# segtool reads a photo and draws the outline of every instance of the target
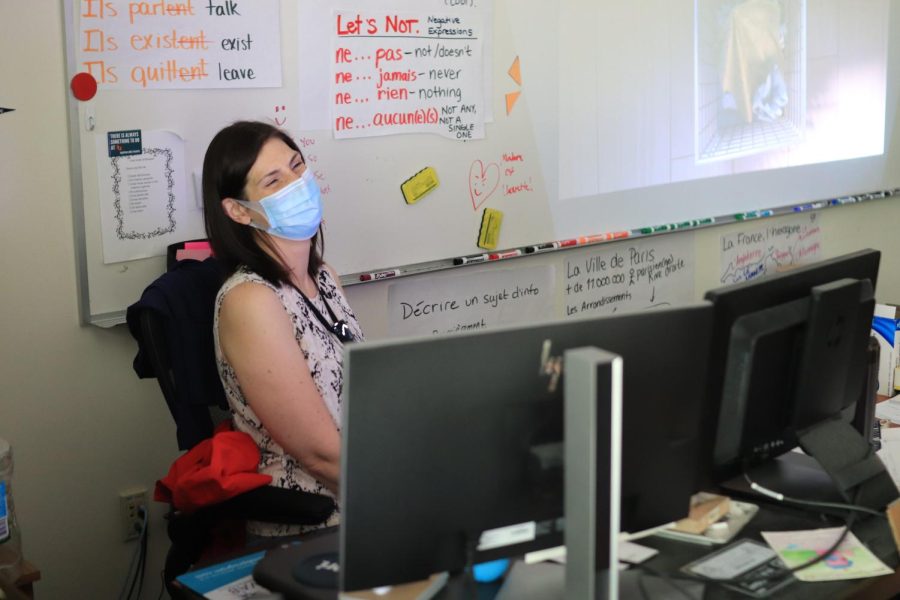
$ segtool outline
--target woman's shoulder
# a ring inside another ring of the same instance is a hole
[[[273,290],[279,289],[270,282],[255,272],[250,270],[245,267],[240,267],[226,279],[220,289],[219,295],[223,296],[241,284],[249,283],[258,284],[269,288]]]
[[[259,297],[263,298],[278,295],[279,289],[266,279],[254,272],[243,267],[241,267],[228,277],[218,291],[216,302],[217,306],[221,306],[226,297],[234,297],[239,296],[245,299],[250,299]]]
[[[217,299],[217,317],[220,322],[247,323],[256,323],[260,319],[275,318],[282,313],[283,303],[278,289],[266,280],[260,277],[241,277],[228,280],[221,290]]]

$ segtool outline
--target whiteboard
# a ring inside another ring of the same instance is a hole
[[[119,322],[122,312],[163,269],[163,259],[155,258],[104,263],[97,169],[97,136],[120,130],[168,131],[183,138],[188,199],[179,208],[183,239],[205,237],[195,184],[209,140],[220,128],[236,120],[253,119],[279,124],[297,140],[323,188],[326,260],[342,274],[441,259],[476,252],[483,210],[488,207],[504,212],[500,242],[505,248],[553,238],[553,227],[543,183],[527,97],[523,97],[507,116],[505,94],[517,86],[507,72],[517,56],[503,2],[497,3],[496,12],[468,7],[442,8],[436,14],[477,10],[492,27],[487,81],[497,81],[496,90],[483,86],[493,121],[486,122],[484,138],[463,141],[419,133],[336,140],[333,131],[301,129],[300,107],[309,101],[300,85],[306,62],[298,59],[300,20],[304,10],[314,12],[331,3],[280,1],[282,84],[279,88],[186,90],[126,89],[104,90],[102,84],[95,98],[82,103],[70,98],[70,124],[73,140],[73,169],[77,176],[83,269],[83,311],[86,321]],[[399,187],[403,182],[427,166],[435,168],[441,185],[413,205],[406,203]],[[86,44],[79,34],[79,3],[66,3],[69,77],[84,69],[78,58],[78,44]],[[487,200],[473,199],[472,190],[476,180],[486,188]]]
[[[885,49],[886,102],[884,154],[833,163],[742,173],[740,165],[757,159],[740,157],[706,168],[700,179],[664,180],[649,176],[633,189],[606,189],[609,169],[645,172],[640,162],[602,154],[601,136],[630,140],[620,117],[599,101],[620,92],[604,92],[604,73],[613,68],[622,44],[645,40],[651,56],[675,54],[694,57],[690,39],[678,37],[669,30],[604,39],[590,32],[610,20],[627,17],[612,10],[661,14],[664,21],[693,29],[698,0],[638,0],[634,3],[575,0],[554,8],[535,0],[495,0],[436,10],[480,10],[490,43],[484,76],[485,111],[484,138],[460,141],[431,133],[411,133],[339,140],[332,129],[304,129],[311,98],[332,101],[325,83],[309,91],[309,62],[299,33],[304,15],[352,9],[360,4],[341,0],[276,0],[280,10],[281,87],[245,89],[103,90],[87,103],[69,97],[70,137],[83,321],[106,325],[122,322],[125,309],[165,267],[162,256],[106,264],[103,251],[97,170],[96,136],[114,130],[172,131],[183,139],[187,189],[180,221],[187,239],[205,236],[194,185],[208,141],[222,127],[238,119],[255,119],[278,123],[300,143],[324,190],[325,257],[349,283],[360,273],[420,264],[444,269],[453,258],[484,252],[476,245],[484,208],[503,211],[499,248],[512,248],[583,235],[735,213],[900,186],[900,140],[895,127],[900,77],[900,16],[885,0],[864,0],[862,12],[851,0],[828,1],[835,18],[850,19],[853,11],[879,17],[884,27],[868,34]],[[441,184],[415,204],[405,203],[399,185],[426,166],[435,168]],[[81,2],[65,2],[68,76],[78,73],[79,13]],[[645,96],[662,106],[673,106],[683,87],[649,88]],[[377,7],[409,9],[420,4],[400,1]],[[639,79],[620,93],[632,98],[643,81]],[[476,201],[472,191],[476,185],[490,197]],[[333,56],[331,47],[322,49],[322,56]],[[512,75],[514,64],[519,68],[518,81]]]

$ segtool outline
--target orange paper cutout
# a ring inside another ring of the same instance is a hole
[[[520,67],[520,63],[518,55],[513,62],[512,65],[508,71],[508,73],[513,80],[519,85],[522,86]]]
[[[521,94],[521,92],[518,91],[506,94],[506,112],[508,116],[511,112],[513,107]]]

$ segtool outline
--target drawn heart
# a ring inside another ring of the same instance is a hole
[[[475,160],[471,166],[469,176],[469,188],[473,209],[477,211],[497,189],[500,179],[500,169],[498,164],[494,163],[489,163],[486,167],[481,160]]]

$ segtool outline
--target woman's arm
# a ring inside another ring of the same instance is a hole
[[[259,284],[245,283],[234,287],[225,297],[219,314],[219,338],[223,352],[234,369],[247,402],[276,442],[302,465],[304,469],[336,494],[338,490],[340,451],[340,435],[314,383],[305,358],[295,339],[292,323],[276,295],[271,289]]]

